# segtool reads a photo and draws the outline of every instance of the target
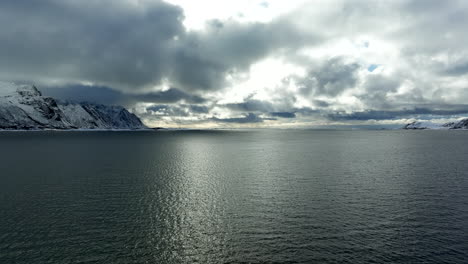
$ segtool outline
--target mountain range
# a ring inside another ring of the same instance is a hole
[[[438,130],[445,129],[468,129],[468,118],[457,121],[442,124],[438,124],[430,122],[425,122],[415,121],[405,125],[402,129],[411,130],[434,129],[440,129]]]
[[[33,85],[19,85],[11,83],[0,82],[0,129],[5,130],[44,130],[48,129],[55,130],[86,129],[109,130],[125,130],[148,129],[137,116],[121,106],[111,106],[89,103],[65,102],[57,100],[53,98],[45,96]]]

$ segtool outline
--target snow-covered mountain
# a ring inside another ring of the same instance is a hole
[[[147,128],[137,116],[127,111],[125,108],[117,106],[109,106],[86,103],[81,103],[61,102],[49,97],[45,97],[41,93],[35,86],[27,85],[18,85],[10,83],[0,82],[0,129],[20,130],[63,129],[143,129]]]
[[[455,123],[454,124],[452,127],[452,129],[468,129],[468,118]]]
[[[434,129],[440,129],[438,130],[449,129],[468,129],[468,118],[459,121],[446,123],[444,124],[438,124],[430,122],[421,122],[415,121],[404,126],[403,129],[410,130]]]

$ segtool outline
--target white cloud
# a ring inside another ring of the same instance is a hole
[[[209,0],[167,0],[167,2],[180,6],[184,9],[185,17],[184,25],[190,30],[202,30],[205,26],[207,21],[215,19],[222,20],[232,19],[237,21],[246,22],[270,22],[275,18],[288,13],[298,7],[309,1],[306,0],[291,0],[287,1],[281,0],[241,0],[231,1]]]

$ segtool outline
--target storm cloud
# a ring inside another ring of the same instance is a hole
[[[171,61],[170,53],[176,37],[184,33],[182,8],[159,1],[144,1],[140,2],[122,1],[74,1],[68,0],[60,1],[50,0],[29,2],[25,1],[8,0],[0,2],[0,22],[3,26],[0,32],[0,68],[5,69],[0,72],[1,78],[21,80],[32,80],[38,82],[52,82],[57,81],[62,83],[87,82],[122,89],[134,89],[147,85],[158,83],[167,75],[168,65]]]

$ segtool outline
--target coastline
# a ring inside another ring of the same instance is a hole
[[[18,132],[147,132],[163,130],[165,129],[153,129],[149,128],[147,129],[0,129],[0,133],[5,132],[13,132],[11,133]]]

